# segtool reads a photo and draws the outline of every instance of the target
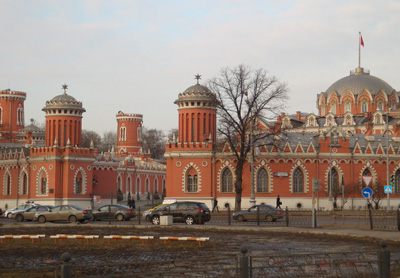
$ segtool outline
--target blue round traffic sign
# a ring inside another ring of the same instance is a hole
[[[371,198],[371,197],[373,194],[373,192],[371,188],[367,187],[365,187],[364,189],[363,187],[362,193],[363,197],[367,198]]]

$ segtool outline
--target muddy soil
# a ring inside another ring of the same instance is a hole
[[[194,259],[199,258],[216,258],[224,256],[234,256],[240,252],[240,248],[244,246],[253,254],[276,255],[308,253],[358,251],[376,251],[379,245],[378,241],[339,237],[269,232],[237,231],[227,231],[188,229],[162,229],[154,227],[148,229],[128,227],[113,228],[107,227],[89,227],[77,226],[75,227],[36,227],[0,228],[0,235],[46,234],[46,238],[41,241],[33,243],[29,239],[5,240],[0,246],[0,268],[29,268],[49,266],[59,264],[61,255],[65,252],[69,252],[72,256],[71,264],[88,265],[97,265],[107,263],[145,262]],[[121,240],[110,243],[106,240],[101,238],[105,235],[144,235],[156,237],[147,245],[138,240]],[[157,238],[161,236],[201,237],[211,237],[202,248],[195,242],[177,241],[167,244]],[[64,234],[99,235],[100,239],[90,242],[79,239],[67,239],[62,242],[56,243],[48,237],[57,234]],[[391,247],[400,247],[392,244]]]

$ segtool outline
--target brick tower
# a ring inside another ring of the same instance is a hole
[[[189,199],[206,201],[211,199],[215,194],[216,190],[214,185],[212,164],[216,162],[213,153],[213,149],[216,139],[216,107],[214,94],[206,87],[199,84],[200,75],[196,75],[197,83],[190,87],[180,94],[175,102],[178,106],[179,120],[179,131],[178,138],[173,137],[171,141],[168,137],[166,148],[165,157],[167,160],[167,196],[173,198]]]
[[[139,114],[127,114],[119,111],[116,117],[118,125],[117,136],[117,149],[116,151],[118,156],[134,155],[140,153],[142,148],[142,129],[143,115]]]
[[[26,92],[12,91],[9,89],[0,91],[0,142],[11,141],[15,140],[18,134],[19,130],[24,128],[24,102],[26,98]]]

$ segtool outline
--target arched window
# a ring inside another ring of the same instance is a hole
[[[42,172],[40,180],[39,194],[43,195],[46,194],[47,194],[47,178],[45,172]]]
[[[330,112],[334,114],[336,114],[336,104],[337,103],[333,102],[332,101],[331,106]]]
[[[336,169],[332,168],[328,176],[329,180],[328,181],[328,186],[332,181],[332,185],[333,186],[329,187],[331,191],[334,196],[339,195],[340,191],[339,184],[339,177],[338,173]],[[332,180],[330,177],[331,173],[332,175]]]
[[[377,105],[378,109],[378,110],[383,111],[383,102],[381,101],[377,103],[379,104]]]
[[[123,125],[120,129],[120,141],[125,141],[127,140],[126,135],[126,127],[124,126]]]
[[[23,195],[27,195],[28,193],[28,179],[26,173],[24,172],[22,176],[21,187],[22,187],[21,194]]]
[[[3,124],[3,109],[4,108],[0,107],[0,124]]]
[[[154,192],[158,192],[158,181],[156,178],[154,181]]]
[[[304,192],[304,178],[303,173],[300,168],[298,168],[294,171],[293,176],[293,192],[296,193]]]
[[[397,170],[394,177],[394,191],[396,194],[400,194],[400,170]]]
[[[394,109],[395,109],[396,104],[393,102],[391,104],[391,108]]]
[[[145,192],[149,192],[149,180],[148,177],[145,181]]]
[[[141,182],[140,177],[137,177],[136,182],[136,192],[141,193],[142,192],[141,189]]]
[[[325,106],[322,106],[321,109],[321,116],[325,116]]]
[[[351,102],[347,101],[349,102],[345,102],[344,105],[344,112],[351,112]]]
[[[268,175],[267,171],[263,168],[261,168],[258,173],[257,178],[257,192],[268,192]]]
[[[83,193],[82,190],[82,173],[79,171],[75,179],[75,194],[78,195]]]
[[[232,185],[233,181],[231,169],[227,168],[223,171],[222,176],[222,192],[232,192],[233,184]]]
[[[4,195],[11,195],[11,177],[9,173],[7,171],[5,178],[4,187],[5,185],[4,191]]]
[[[122,188],[121,178],[119,175],[117,178],[117,191],[118,189],[122,190],[122,189],[121,186]]]
[[[197,175],[188,175],[187,178],[187,192],[197,192]]]
[[[368,102],[364,101],[361,103],[361,112],[363,113],[367,113],[368,111]]]
[[[131,178],[132,177],[128,176],[126,182],[126,186],[125,190],[126,188],[126,193],[129,193],[127,192],[131,193],[132,191],[131,182]]]
[[[140,143],[142,140],[142,128],[140,127],[138,127],[137,132],[137,138]]]

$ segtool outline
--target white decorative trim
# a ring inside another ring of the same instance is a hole
[[[207,167],[208,166],[208,162],[207,161],[203,161],[202,164],[203,167]]]
[[[51,163],[49,166],[49,170],[53,170],[53,165]]]
[[[7,168],[3,177],[3,194],[4,196],[8,196],[12,195],[12,187],[13,189],[12,182],[12,175],[10,173],[8,168]],[[7,192],[7,177],[10,176],[10,194],[6,194]]]
[[[89,170],[90,172],[92,168],[89,164],[87,167],[88,172]]]
[[[306,167],[304,166],[300,160],[297,160],[294,164],[290,171],[289,182],[289,189],[291,193],[302,193],[300,192],[293,192],[293,178],[294,172],[297,168],[301,168],[304,176],[303,191],[303,193],[307,193],[309,190],[309,174]]]
[[[71,170],[74,170],[75,169],[75,165],[73,164],[71,164],[70,167]]]
[[[181,167],[182,166],[182,162],[181,161],[177,161],[176,164],[177,167]]]
[[[32,169],[35,171],[36,171],[37,167],[36,165],[33,165]]]
[[[229,165],[229,161],[225,161],[224,165],[219,168],[217,175],[217,191],[221,193],[231,193],[229,192],[222,192],[222,188],[221,179],[222,174],[225,169],[228,168],[231,170],[232,174],[232,193],[235,192],[235,186],[236,176],[234,167],[230,164]]]
[[[338,177],[338,186],[341,186],[342,182],[342,178],[344,177],[344,173],[340,166],[339,165],[336,160],[333,160],[332,163],[332,169],[335,169],[337,172],[339,176]],[[327,193],[329,193],[329,178],[330,168],[328,167],[325,172],[325,181],[326,187],[324,191]]]
[[[42,167],[38,170],[36,178],[36,194],[39,196],[48,196],[49,186],[49,175],[47,171],[44,167]],[[46,183],[46,190],[45,194],[40,194],[41,181],[40,178],[43,172],[45,173],[47,185]]]
[[[24,196],[28,194],[29,194],[29,178],[28,173],[25,167],[24,167],[19,176],[18,187],[19,196],[20,195]],[[23,178],[24,174],[26,175],[27,179],[27,193],[25,194],[23,194]]]
[[[76,171],[74,175],[73,182],[74,180],[73,193],[76,195],[82,195],[86,194],[87,188],[87,175],[83,167],[79,167]],[[76,194],[76,178],[79,172],[81,173],[82,177],[82,193],[78,194]]]
[[[259,193],[269,193],[273,192],[273,172],[269,166],[262,163],[265,161],[263,161],[262,160],[261,165],[257,166],[254,170],[254,192]],[[259,192],[257,191],[258,185],[257,187],[258,181],[258,174],[261,169],[265,169],[268,175],[268,187],[267,192]]]

